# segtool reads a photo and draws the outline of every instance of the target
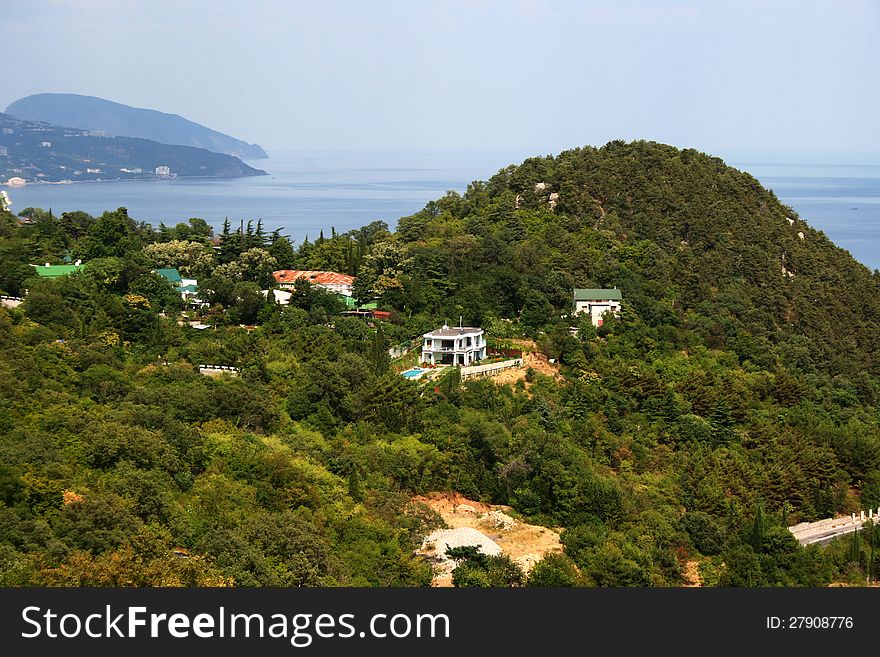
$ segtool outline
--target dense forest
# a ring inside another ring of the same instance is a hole
[[[544,558],[526,577],[508,562],[459,549],[458,585],[676,586],[684,583],[683,564],[696,560],[703,584],[732,586],[858,584],[878,572],[880,531],[873,527],[826,547],[801,547],[785,526],[880,505],[880,276],[852,259],[751,177],[699,152],[647,142],[613,142],[522,162],[400,219],[394,232],[381,221],[339,235],[334,229],[298,244],[257,224],[222,229],[217,246],[203,220],[155,228],[132,219],[123,207],[98,217],[36,209],[0,217],[0,293],[25,296],[21,307],[0,311],[0,585],[309,585],[422,586],[431,582],[431,567],[413,551],[442,520],[412,497],[444,490],[512,508],[531,522],[561,529],[565,553]],[[561,365],[555,377],[532,371],[514,385],[447,375],[436,384],[421,385],[396,374],[387,350],[459,316],[497,340],[527,340]],[[281,307],[262,295],[278,268],[330,270],[356,275],[355,297],[393,312],[387,322],[344,317],[339,298],[306,282],[297,283],[290,305]],[[599,327],[571,315],[573,287],[614,287],[623,290],[623,311]],[[181,300],[156,267],[174,267],[198,279],[210,330],[197,331],[180,318]],[[55,279],[35,279],[31,265],[66,258],[86,261],[84,271]],[[199,362],[238,366],[240,376],[213,378],[199,374]]]

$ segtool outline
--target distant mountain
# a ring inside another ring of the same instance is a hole
[[[20,178],[27,182],[47,182],[179,178],[230,178],[265,175],[267,172],[251,167],[234,156],[188,146],[162,144],[151,140],[127,137],[97,137],[82,129],[63,127],[47,123],[23,120],[0,112],[0,184],[11,178]]]
[[[25,97],[10,104],[6,109],[7,113],[22,119],[78,128],[97,132],[99,136],[122,136],[149,139],[160,143],[190,146],[247,159],[260,159],[269,157],[258,144],[251,144],[211,129],[175,114],[169,114],[149,109],[137,108],[91,96],[57,93],[43,93]]]

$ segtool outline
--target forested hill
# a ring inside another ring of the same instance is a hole
[[[551,157],[534,158],[501,171],[485,183],[473,183],[462,198],[452,194],[399,221],[398,237],[409,244],[417,263],[413,269],[424,302],[430,303],[433,270],[440,286],[452,275],[459,303],[474,322],[491,310],[508,317],[526,305],[536,310],[548,303],[560,311],[570,307],[572,287],[621,287],[628,306],[648,328],[651,340],[674,343],[682,328],[701,336],[707,346],[735,351],[741,359],[772,366],[774,360],[804,372],[880,371],[880,278],[807,224],[750,175],[730,167],[716,157],[655,143],[614,141],[601,148],[582,147]],[[468,306],[479,299],[479,311]]]
[[[878,366],[878,277],[812,229],[751,177],[701,153],[651,143],[614,143],[527,161],[430,203],[391,231],[380,221],[340,234],[331,227],[299,245],[255,223],[223,228],[217,245],[205,220],[151,228],[120,208],[100,215],[32,209],[0,214],[0,294],[9,295],[0,308],[0,586],[113,585],[427,585],[432,569],[413,553],[441,519],[415,497],[442,490],[506,506],[530,522],[560,529],[564,554],[546,556],[528,575],[500,557],[460,562],[452,581],[470,586],[669,586],[700,582],[707,586],[818,586],[843,581],[859,586],[880,569],[880,525],[826,547],[801,547],[786,526],[880,506],[880,370]],[[440,370],[427,382],[400,376],[416,359],[421,334],[458,319],[485,329],[491,348],[520,347],[529,366],[463,382],[457,367]],[[370,320],[345,315],[346,303],[301,279],[284,307],[268,292],[276,269],[329,270],[355,275],[354,296],[389,312]],[[588,317],[571,317],[573,287],[616,286],[623,292],[622,312],[595,328]],[[185,309],[178,289],[154,271],[167,268],[196,279],[206,307]],[[84,262],[80,272],[51,279],[36,275],[32,263]],[[199,363],[236,367],[236,375],[204,376]],[[388,348],[406,345],[417,349],[392,363]]]
[[[180,116],[149,109],[138,108],[92,96],[56,93],[42,93],[21,98],[8,106],[5,112],[27,120],[38,121],[88,130],[106,132],[108,136],[123,136],[147,139],[161,143],[196,147],[241,158],[267,158],[265,151],[258,144],[251,144],[209,128]]]

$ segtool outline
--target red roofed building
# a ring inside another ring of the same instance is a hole
[[[295,281],[301,278],[307,280],[311,283],[335,293],[350,297],[355,277],[337,272],[302,270],[280,270],[272,273],[280,288],[292,288]]]

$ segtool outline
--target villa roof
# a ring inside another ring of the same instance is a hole
[[[466,334],[482,333],[483,329],[476,327],[448,327],[437,329],[423,335],[426,337],[455,337]]]
[[[356,277],[345,274],[329,271],[299,270],[279,270],[272,273],[275,279],[279,283],[291,283],[300,278],[304,278],[315,284],[322,285],[352,285]]]
[[[574,301],[581,301],[615,300],[619,301],[623,299],[621,290],[617,288],[609,289],[582,289],[574,288]]]

